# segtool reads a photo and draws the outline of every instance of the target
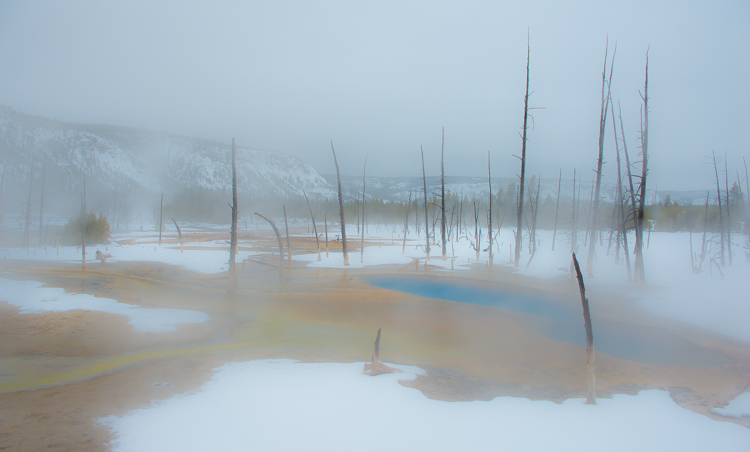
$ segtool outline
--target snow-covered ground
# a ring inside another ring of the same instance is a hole
[[[66,311],[78,309],[113,313],[128,317],[128,323],[132,325],[135,331],[144,332],[168,332],[176,330],[177,325],[187,323],[203,323],[210,319],[209,315],[201,311],[163,308],[143,308],[136,305],[122,303],[113,299],[98,297],[87,294],[66,293],[64,289],[43,287],[42,283],[34,281],[19,281],[0,278],[0,301],[19,307],[19,313],[37,313],[49,311]]]
[[[288,360],[260,360],[226,364],[218,369],[211,380],[196,390],[124,414],[98,419],[117,436],[111,444],[114,451],[249,451],[351,450],[364,451],[418,451],[545,450],[638,451],[697,450],[746,451],[750,445],[750,430],[734,424],[713,420],[680,407],[663,391],[642,391],[636,396],[616,395],[610,399],[597,399],[597,405],[585,405],[583,399],[569,399],[561,404],[510,397],[498,397],[490,401],[448,402],[429,399],[418,390],[401,386],[397,381],[412,379],[423,370],[409,366],[398,366],[405,372],[371,377],[362,373],[363,363],[300,363]]]

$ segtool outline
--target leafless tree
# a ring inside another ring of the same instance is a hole
[[[308,197],[307,196],[303,189],[303,191],[304,197],[306,201],[311,217],[313,225],[313,232],[315,236],[316,242],[317,251],[318,255],[317,260],[319,261],[321,260],[321,256],[320,245],[317,230],[314,214],[311,208]]]
[[[32,161],[30,167],[30,173],[29,190],[27,206],[25,212],[24,224],[24,228],[23,245],[26,249],[28,254],[30,245],[30,233],[29,231],[31,219],[31,203],[33,183],[34,167],[34,161],[32,157]]]
[[[292,253],[291,249],[289,232],[287,214],[286,208],[284,203],[283,208],[284,216],[287,247],[288,260],[288,264],[291,265],[292,259]],[[326,240],[327,238],[327,232],[326,234]]]
[[[576,170],[574,167],[573,190],[572,206],[571,235],[571,253],[574,253],[577,249],[577,238],[578,234],[577,227],[577,211],[576,188]]]
[[[412,193],[410,189],[409,194],[409,196],[408,201],[406,205],[406,211],[404,227],[404,233],[402,249],[402,254],[406,253],[405,252],[405,247],[406,239],[408,231],[408,220],[411,201],[411,197]]]
[[[649,131],[648,112],[648,50],[646,56],[646,62],[644,92],[641,96],[643,103],[643,114],[641,136],[641,145],[642,169],[639,187],[638,206],[636,221],[639,225],[636,229],[635,264],[635,281],[641,284],[645,284],[645,271],[643,255],[643,226],[645,219],[646,188],[648,168],[648,137]]]
[[[612,71],[616,53],[616,43],[610,67],[609,77],[607,81],[606,75],[608,40],[605,49],[605,54],[604,67],[602,75],[602,84],[599,135],[595,193],[590,217],[589,232],[590,237],[587,262],[587,271],[588,277],[593,277],[593,264],[596,241],[596,233],[598,229],[599,221],[599,207],[600,191],[603,161],[603,153],[608,107],[611,91],[611,85]],[[605,83],[607,88],[606,97],[605,94]]]
[[[339,167],[337,161],[334,147],[331,140],[331,147],[333,154],[337,175],[338,193],[339,207],[340,213],[341,235],[342,239],[343,257],[344,265],[348,266],[349,264],[347,248],[345,226],[345,216],[343,202],[343,198],[340,175]]]
[[[325,239],[326,257],[329,257],[328,233],[327,228],[327,212],[324,212],[324,223],[325,235]],[[291,256],[291,249],[289,252]]]
[[[541,179],[541,175],[540,173],[537,183],[536,191],[534,195],[534,199],[532,203],[530,198],[530,205],[532,217],[532,222],[530,232],[530,257],[527,263],[528,268],[537,250],[535,231],[536,232],[537,217],[539,208],[539,196]]]
[[[715,171],[717,190],[717,194],[719,210],[720,228],[721,266],[725,266],[725,254],[724,247],[725,249],[724,232],[725,228],[724,227],[723,214],[722,203],[718,173],[716,162],[715,154],[712,150],[713,162]]]
[[[727,246],[728,262],[729,266],[732,266],[733,262],[731,246],[731,221],[730,204],[729,193],[728,178],[727,159],[727,155],[725,151],[724,164],[725,162],[725,193],[726,195],[725,202],[727,218],[727,229],[726,227]]]
[[[596,397],[595,388],[596,384],[595,375],[595,355],[593,339],[593,334],[588,300],[585,294],[585,286],[578,262],[574,252],[572,256],[579,288],[583,309],[584,324],[585,328],[587,349],[587,395],[586,404],[596,404]]]
[[[179,239],[181,248],[181,254],[183,251],[183,242],[182,238],[181,229],[180,227],[174,218],[173,216],[172,219],[175,225],[178,232]]]
[[[271,225],[276,236],[278,241],[280,259],[279,268],[283,268],[284,264],[284,253],[281,235],[278,229],[273,221],[257,212],[254,214],[267,221]]]
[[[445,186],[444,163],[444,126],[441,133],[441,226],[442,260],[446,261],[447,257],[446,244],[446,221],[445,217],[446,213],[445,202]]]
[[[86,196],[86,185],[85,170],[84,168],[83,181],[82,204],[81,216],[82,222],[82,242],[81,246],[82,250],[82,270],[86,270],[86,250],[85,252],[86,244],[86,227],[87,219]]]
[[[524,113],[522,139],[522,143],[520,181],[520,192],[517,207],[517,224],[515,242],[515,253],[514,266],[518,268],[520,261],[520,256],[522,244],[522,238],[523,232],[522,228],[524,196],[525,178],[526,150],[529,109],[528,105],[529,95],[529,77],[530,45],[529,38],[527,35],[527,57],[526,80],[526,88],[524,100]]]
[[[561,182],[561,169],[560,169],[558,185],[557,196],[555,215],[553,234],[552,246],[551,250],[554,251],[556,235],[556,232],[558,220],[559,204],[560,200]]]
[[[159,232],[159,244],[163,243],[162,242],[162,232],[164,228],[163,225],[163,194],[161,194],[160,207],[160,211]]]
[[[424,161],[424,156],[422,147],[420,145],[420,150],[422,163],[423,179],[424,202],[425,224],[425,231],[426,235],[425,240],[426,240],[425,245],[426,260],[430,260],[429,236],[430,236],[429,232],[428,209],[427,197],[426,182],[425,170]]]
[[[361,243],[360,249],[361,251],[360,255],[361,259],[361,263],[363,263],[364,244],[365,226],[364,228],[365,223],[366,207],[366,202],[365,198],[366,190],[366,172],[367,154],[366,156],[363,171],[363,182],[362,205],[362,220]]]
[[[39,221],[39,235],[38,246],[42,247],[44,243],[43,236],[43,232],[44,202],[45,187],[46,169],[46,153],[43,159],[43,168],[41,186],[40,210]]]
[[[491,266],[493,262],[493,253],[492,246],[493,242],[492,227],[492,199],[491,176],[491,172],[490,153],[488,150],[488,185],[489,189],[488,208],[488,237],[489,241],[488,254],[488,261]]]

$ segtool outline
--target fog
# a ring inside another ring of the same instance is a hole
[[[493,153],[493,174],[510,178],[517,172],[523,111],[527,34],[531,42],[530,80],[534,120],[527,171],[549,177],[577,168],[586,175],[596,164],[602,65],[608,35],[610,57],[617,43],[612,89],[614,101],[621,101],[629,147],[635,153],[646,52],[650,45],[650,181],[661,189],[681,190],[710,187],[714,177],[706,156],[727,152],[730,172],[750,156],[750,139],[747,135],[750,64],[748,58],[750,6],[745,2],[641,2],[611,3],[583,2],[526,2],[522,5],[487,2],[456,5],[446,2],[298,3],[294,2],[194,4],[185,2],[129,2],[118,4],[95,2],[2,2],[0,14],[0,103],[24,112],[71,122],[112,124],[187,135],[228,143],[233,136],[241,146],[296,155],[325,175],[333,172],[329,141],[334,140],[343,174],[359,174],[368,152],[368,174],[380,176],[413,176],[420,171],[419,146],[424,145],[429,173],[437,174],[441,127],[445,127],[446,168],[449,176],[476,176],[486,174],[486,151]],[[614,163],[611,131],[608,127],[605,152]],[[614,181],[615,164],[605,165],[605,180]]]

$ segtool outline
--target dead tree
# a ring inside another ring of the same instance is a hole
[[[719,211],[720,227],[720,246],[721,250],[720,254],[721,258],[721,267],[725,266],[725,252],[724,229],[723,213],[721,196],[719,179],[715,156],[715,154],[712,150],[713,161],[715,172],[716,177],[717,193]]]
[[[39,221],[39,235],[38,246],[42,248],[43,242],[44,244],[43,235],[44,198],[45,190],[46,163],[46,153],[43,160],[43,168],[41,186],[40,210]]]
[[[86,227],[87,219],[86,196],[86,184],[85,173],[84,171],[83,178],[82,206],[81,216],[82,222],[82,242],[81,246],[82,250],[82,270],[86,270],[86,253],[85,249],[86,245]]]
[[[574,168],[573,188],[572,209],[571,232],[571,253],[574,253],[577,249],[577,238],[578,234],[577,227],[577,212],[576,189],[576,169]]]
[[[531,262],[534,257],[537,250],[536,239],[535,235],[536,231],[537,218],[539,206],[539,195],[540,189],[541,173],[537,181],[537,185],[534,202],[532,204],[530,199],[531,208],[532,212],[532,221],[530,233],[530,252],[531,254],[526,266],[529,267]]]
[[[381,328],[379,328],[374,345],[373,351],[370,363],[365,363],[363,368],[363,372],[367,373],[369,371],[370,376],[374,376],[387,373],[392,373],[400,370],[399,369],[390,367],[382,363],[379,359],[379,345],[381,333]]]
[[[442,254],[442,260],[446,261],[447,257],[446,244],[446,225],[445,216],[446,212],[445,203],[445,187],[444,164],[444,126],[441,133],[441,204],[441,232]],[[491,256],[490,259],[491,262]]]
[[[180,252],[182,252],[182,229],[180,229],[180,225],[178,223],[177,225],[177,220],[174,219],[174,217],[172,217],[172,221],[174,222],[174,227],[178,228],[177,229],[177,234],[180,238]]]
[[[727,220],[727,226],[726,230],[727,238],[727,246],[728,262],[729,266],[732,266],[733,260],[732,256],[731,243],[731,221],[730,206],[729,193],[728,178],[727,159],[727,155],[725,151],[725,157],[724,161],[725,165],[725,192],[726,196],[725,201]]]
[[[329,257],[328,233],[327,228],[327,212],[324,212],[324,221],[325,237],[325,241],[326,257]],[[291,257],[291,250],[289,250],[289,254]]]
[[[474,214],[475,230],[474,238],[475,244],[474,242],[473,247],[476,252],[476,260],[479,261],[480,252],[481,248],[480,243],[480,237],[481,231],[478,225],[478,211],[476,206],[476,202],[473,203],[474,210]]]
[[[334,147],[331,140],[331,149],[332,149],[337,176],[338,191],[338,195],[340,215],[341,233],[344,265],[348,266],[349,264],[346,240],[345,223],[345,215],[343,203],[343,197],[342,190],[339,167],[337,161]]]
[[[162,232],[164,228],[163,227],[163,194],[161,194],[160,207],[160,211],[159,232],[159,244],[163,243],[162,242]]]
[[[0,230],[2,230],[2,190],[3,192],[5,173],[6,175],[7,164],[4,164],[3,167],[2,179],[0,179]]]
[[[288,264],[291,265],[292,259],[292,255],[290,243],[289,231],[288,224],[286,208],[284,203],[283,208],[284,215],[285,225],[286,238],[287,244]],[[326,239],[327,237],[327,232],[326,234]],[[326,240],[326,244],[327,246],[327,242]]]
[[[624,197],[622,188],[623,184],[622,177],[620,152],[619,143],[617,136],[617,128],[614,119],[613,103],[610,98],[610,104],[612,108],[613,120],[613,135],[615,140],[616,150],[616,157],[618,178],[616,210],[617,210],[619,219],[618,223],[619,227],[619,232],[622,236],[623,246],[623,251],[627,269],[628,281],[632,282],[631,266],[629,252],[629,248],[627,242],[627,237],[626,218],[624,204]]]
[[[238,206],[237,180],[236,173],[236,160],[235,139],[232,137],[232,195],[233,203],[231,207],[231,222],[232,220],[230,238],[230,258],[229,267],[233,279],[236,272],[236,254],[238,242],[237,232]]]
[[[750,243],[750,180],[748,177],[748,171],[746,161],[743,155],[743,161],[746,174],[746,203],[745,207],[746,217],[746,221],[745,225],[748,236],[748,243]],[[1,184],[0,186],[0,193],[1,191]]]
[[[361,263],[363,263],[364,244],[365,226],[364,228],[365,222],[365,218],[366,210],[365,212],[366,204],[365,198],[366,192],[366,172],[367,154],[366,156],[363,171],[363,183],[362,206],[362,222],[361,241],[361,245],[360,249],[361,251],[360,255],[361,259]]]
[[[28,200],[26,209],[25,214],[23,245],[26,249],[28,254],[30,245],[30,233],[29,231],[31,219],[31,201],[32,195],[34,166],[34,162],[33,157],[30,168],[30,176],[29,189]]]
[[[313,232],[315,236],[318,256],[317,259],[319,262],[321,259],[321,255],[320,246],[316,225],[315,218],[308,199],[303,189],[303,193],[310,213],[313,225]]]
[[[561,185],[561,169],[560,169],[558,185],[557,196],[555,216],[553,231],[553,237],[551,250],[554,251],[556,235],[556,231],[558,222],[558,217],[560,197]]]
[[[491,266],[493,262],[493,253],[492,246],[493,242],[492,227],[492,199],[491,176],[490,153],[488,150],[488,185],[489,189],[488,210],[488,228],[489,232],[488,237],[489,241],[488,254],[488,261]]]
[[[586,404],[596,404],[596,400],[595,387],[596,383],[595,378],[595,355],[591,319],[589,307],[589,302],[585,295],[585,288],[583,279],[578,262],[574,253],[572,253],[573,262],[580,292],[583,309],[583,313],[586,338],[587,362],[587,389]]]
[[[428,209],[427,197],[426,182],[425,170],[424,161],[424,156],[422,146],[420,146],[421,158],[422,162],[423,180],[424,202],[425,224],[425,234],[426,232],[425,241],[425,246],[426,260],[430,260],[429,236],[430,236],[429,232]]]
[[[608,41],[605,50],[605,56],[604,67],[602,75],[602,84],[598,151],[598,155],[596,175],[596,185],[589,227],[589,234],[590,238],[589,245],[587,263],[587,271],[588,277],[593,277],[593,265],[596,237],[599,221],[599,203],[603,161],[603,151],[608,107],[611,91],[611,85],[612,71],[616,53],[616,45],[613,53],[608,80],[606,80],[606,72]],[[605,96],[605,81],[607,88],[606,98]]]
[[[408,231],[408,220],[411,201],[411,197],[412,193],[410,189],[409,194],[409,198],[406,207],[405,223],[404,228],[404,233],[402,249],[402,254],[406,253],[405,252],[405,247],[406,239]]]
[[[528,105],[529,93],[529,75],[530,45],[529,40],[527,35],[527,57],[526,80],[526,88],[524,100],[524,113],[523,124],[521,161],[520,182],[520,191],[517,208],[517,224],[515,242],[515,253],[514,266],[518,268],[520,261],[520,256],[522,244],[522,237],[523,203],[524,198],[525,176],[526,150],[529,109]]]
[[[279,231],[274,222],[257,212],[255,214],[269,223],[272,227],[276,235],[278,242],[280,259],[279,268],[283,268],[284,264],[284,253],[281,235]]]
[[[641,144],[642,170],[639,190],[638,209],[636,219],[638,226],[636,231],[635,270],[635,280],[641,284],[645,284],[645,272],[643,254],[643,226],[645,219],[646,186],[648,169],[648,86],[648,50],[646,56],[646,62],[644,92],[641,96],[643,103],[643,115],[641,137]]]

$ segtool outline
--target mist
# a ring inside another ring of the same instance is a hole
[[[358,174],[367,153],[370,174],[380,176],[413,176],[419,173],[419,145],[424,145],[429,173],[437,174],[441,127],[445,127],[447,176],[483,176],[487,150],[492,151],[495,175],[513,178],[517,171],[523,108],[527,32],[531,51],[530,76],[534,122],[529,138],[529,172],[545,177],[577,168],[585,173],[595,169],[602,67],[608,37],[610,57],[617,43],[612,89],[614,101],[621,101],[627,138],[635,149],[647,50],[650,62],[651,122],[651,178],[660,188],[677,190],[710,188],[712,179],[706,155],[727,152],[732,165],[740,165],[750,148],[744,126],[750,119],[748,111],[750,62],[743,57],[750,42],[750,7],[744,2],[673,2],[616,4],[537,2],[509,5],[485,2],[457,5],[439,2],[349,4],[345,2],[249,4],[231,1],[208,5],[179,2],[104,4],[97,2],[4,2],[0,9],[0,102],[23,112],[70,122],[120,125],[190,136],[226,143],[234,136],[240,146],[295,155],[323,174],[332,174],[330,140],[339,148],[343,174]],[[614,183],[614,164],[605,165],[604,179]],[[614,149],[609,129],[605,152],[611,156]]]

